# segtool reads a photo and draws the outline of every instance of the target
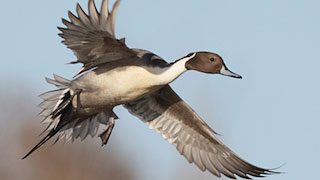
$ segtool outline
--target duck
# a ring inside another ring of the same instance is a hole
[[[88,14],[78,3],[76,7],[76,15],[69,10],[68,15],[69,20],[62,19],[63,27],[57,27],[62,32],[58,35],[63,39],[62,43],[72,50],[77,59],[70,64],[82,63],[82,67],[77,75],[71,80],[54,74],[52,79],[46,78],[47,83],[54,85],[56,89],[44,93],[39,96],[43,101],[39,105],[42,110],[39,115],[43,118],[42,122],[48,126],[42,133],[46,133],[42,140],[23,157],[23,160],[56,135],[56,142],[60,140],[71,141],[78,139],[84,140],[87,136],[100,138],[103,146],[107,144],[118,117],[113,110],[115,106],[122,106],[152,129],[159,133],[171,144],[175,146],[179,153],[185,157],[189,163],[193,163],[202,171],[207,170],[217,177],[226,176],[233,179],[239,177],[247,179],[254,177],[260,177],[276,173],[273,169],[262,168],[251,164],[242,159],[218,139],[218,134],[206,124],[204,120],[184,101],[174,91],[169,84],[186,72],[192,70],[209,74],[219,74],[239,79],[243,77],[228,69],[222,57],[216,53],[203,51],[193,52],[171,63],[167,62],[159,56],[147,50],[132,48],[128,47],[124,38],[118,39],[115,34],[115,24],[116,14],[119,8],[120,0],[116,0],[112,8],[109,8],[108,0],[102,0],[99,12],[94,0],[88,0]]]

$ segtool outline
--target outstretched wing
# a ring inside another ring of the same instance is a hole
[[[238,157],[236,154],[218,140],[214,132],[168,85],[148,97],[144,98],[132,103],[124,105],[129,111],[129,112],[141,119],[144,122],[149,125],[150,128],[155,130],[159,133],[172,144],[174,144],[179,152],[191,163],[195,163],[202,171],[208,170],[215,175],[220,177],[221,173],[231,178],[236,178],[235,175],[245,178],[250,179],[249,176],[260,177],[264,175],[275,173],[275,172],[252,165]]]
[[[118,40],[115,36],[115,17],[119,6],[120,0],[116,0],[116,1],[110,13],[108,7],[108,0],[102,0],[101,9],[99,13],[93,0],[89,0],[88,5],[88,16],[84,11],[78,3],[76,10],[78,17],[69,11],[68,14],[70,21],[62,19],[63,24],[66,26],[65,28],[59,27],[59,29],[62,33],[58,34],[65,40],[61,41],[69,48],[74,52],[77,57],[77,61],[71,63],[83,63],[83,67],[82,72],[105,63],[122,59],[135,56],[135,53],[125,45],[124,39]]]

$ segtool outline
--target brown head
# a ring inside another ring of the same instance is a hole
[[[196,53],[191,53],[186,57],[192,57],[185,64],[186,69],[190,70],[194,70],[206,73],[215,74],[220,74],[236,78],[242,78],[241,76],[235,73],[234,73],[227,68],[222,58],[217,54],[209,52],[194,52]]]

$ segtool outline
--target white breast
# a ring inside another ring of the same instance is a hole
[[[84,75],[75,82],[79,86],[83,86],[80,88],[88,89],[88,91],[83,91],[82,96],[85,102],[81,103],[90,106],[109,104],[120,104],[124,102],[128,102],[137,99],[163,85],[167,84],[171,82],[184,72],[186,71],[185,62],[194,56],[182,59],[171,66],[163,68],[158,67],[140,66],[128,66],[116,68],[111,70],[104,73],[97,74],[93,71],[88,73]]]
[[[166,69],[155,68],[136,66],[127,66],[129,67],[119,68],[115,69],[103,74],[97,76],[102,85],[101,90],[110,97],[114,97],[123,101],[128,101],[139,98],[141,96],[148,93],[148,92],[153,90],[155,87],[166,84],[167,78],[163,72]]]

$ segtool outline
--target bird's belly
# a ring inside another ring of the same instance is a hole
[[[123,104],[140,98],[159,89],[161,86],[159,75],[152,73],[148,71],[142,67],[136,66],[124,68],[119,68],[102,73],[96,73],[93,71],[86,74],[82,77],[75,81],[76,86],[80,87],[83,91],[80,95],[81,105],[84,107],[92,107],[116,105]]]

